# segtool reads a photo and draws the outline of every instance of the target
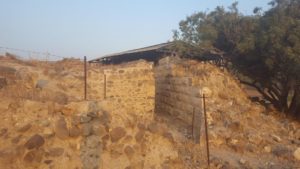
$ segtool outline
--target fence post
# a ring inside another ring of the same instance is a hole
[[[209,169],[210,167],[210,157],[209,153],[210,155],[209,148],[209,144],[208,131],[207,118],[206,109],[205,94],[203,94],[203,108],[204,112],[205,128],[206,140],[207,156],[207,164]]]
[[[87,61],[86,56],[84,56],[84,100],[88,99],[87,98],[87,68],[86,61],[86,59]]]
[[[195,107],[193,108],[192,119],[192,139],[194,139],[194,121],[195,111]]]

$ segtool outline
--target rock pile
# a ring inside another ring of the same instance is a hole
[[[80,157],[82,161],[83,169],[90,169],[99,168],[100,166],[101,158],[102,146],[101,141],[102,143],[102,138],[99,136],[103,136],[106,131],[102,130],[99,130],[99,128],[103,127],[101,123],[100,122],[100,118],[98,112],[90,112],[88,113],[80,116],[80,123],[82,126],[82,132],[83,138],[80,147],[81,154],[80,152]],[[75,123],[77,122],[72,122]]]

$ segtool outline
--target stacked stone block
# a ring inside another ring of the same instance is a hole
[[[103,65],[93,69],[89,71],[89,75],[88,79],[93,79],[88,81],[89,88],[88,93],[89,98],[96,99],[104,99],[104,95],[106,96],[105,100],[110,100],[118,103],[118,107],[127,109],[131,111],[143,113],[147,113],[151,116],[154,112],[155,96],[155,82],[153,70],[153,63],[148,62],[144,61],[138,61],[129,63],[117,65]],[[106,76],[106,85],[104,79]]]
[[[194,112],[196,116],[194,120],[198,120],[198,115],[201,115],[202,107],[201,89],[200,85],[194,85],[193,83],[196,77],[189,69],[185,67],[182,63],[180,59],[167,57],[160,60],[158,65],[155,69],[156,91],[156,104],[155,108],[156,113],[166,113],[178,118],[188,123],[188,124],[192,124],[193,112]]]

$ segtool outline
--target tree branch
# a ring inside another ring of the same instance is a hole
[[[268,100],[273,104],[275,104],[273,105],[277,104],[277,100],[275,99],[274,99],[264,92],[264,90],[260,88],[260,87],[256,85],[257,82],[255,81],[251,83],[252,82],[248,82],[246,81],[240,80],[241,83],[248,85],[252,87],[256,88],[257,91],[261,94],[262,94],[263,97]]]

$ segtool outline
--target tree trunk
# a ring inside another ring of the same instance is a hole
[[[282,91],[279,101],[282,109],[280,110],[283,112],[288,112],[288,100],[289,88],[284,88]]]
[[[288,111],[290,115],[292,115],[294,117],[298,117],[296,118],[300,119],[300,89],[298,88],[296,88],[294,94],[294,96],[293,97]]]

